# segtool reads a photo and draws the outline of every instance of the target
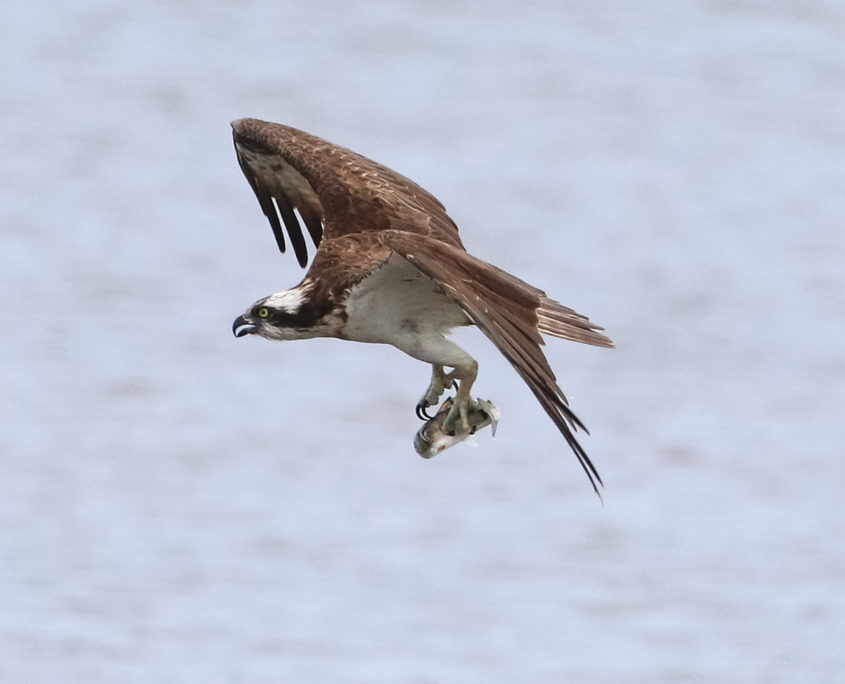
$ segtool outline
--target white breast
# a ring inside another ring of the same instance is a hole
[[[350,340],[390,344],[421,360],[448,365],[457,347],[443,336],[455,327],[469,324],[469,320],[460,307],[440,292],[431,280],[403,258],[393,254],[385,265],[350,290],[346,303],[347,320],[343,336]]]

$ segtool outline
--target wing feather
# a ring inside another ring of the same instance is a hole
[[[439,200],[408,178],[368,158],[291,127],[254,119],[242,119],[232,122],[234,143],[240,165],[270,223],[280,251],[286,250],[285,231],[301,266],[307,263],[307,249],[298,213],[315,246],[319,247],[324,232],[329,237],[391,229],[398,229],[430,237],[463,248],[457,228]]]
[[[552,327],[563,337],[594,343],[592,335],[582,334],[576,331],[594,331],[595,327],[585,318],[560,306],[551,306],[544,293],[515,277],[452,246],[393,231],[382,233],[382,240],[435,282],[444,292],[458,303],[472,321],[491,340],[524,380],[574,452],[597,494],[599,484],[603,484],[600,475],[574,434],[579,429],[588,430],[571,409],[541,348],[543,342],[540,331]],[[554,325],[540,325],[538,311],[547,311]],[[602,347],[612,342],[598,333],[593,333],[603,340]],[[568,321],[574,314],[576,323]]]
[[[286,195],[282,193],[278,193],[271,198],[288,231],[295,254],[300,265],[303,266],[308,262],[307,249],[301,226],[294,212],[294,208],[289,201]]]

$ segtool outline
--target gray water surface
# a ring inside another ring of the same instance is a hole
[[[839,2],[512,3],[508,2],[122,2],[87,0],[56,4],[38,0],[5,7],[0,22],[0,304],[4,318],[0,346],[0,679],[4,682],[837,682],[845,665],[845,542],[843,536],[845,461],[845,11]],[[329,340],[283,344],[231,337],[230,322],[257,298],[294,285],[302,276],[291,254],[282,256],[234,157],[228,122],[244,115],[292,124],[366,154],[417,180],[446,203],[470,251],[532,282],[606,327],[619,346],[611,352],[550,340],[546,350],[576,411],[592,431],[582,439],[606,482],[602,507],[560,436],[513,370],[478,332],[459,335],[480,362],[479,393],[503,411],[499,432],[425,462],[413,453],[414,407],[428,380],[428,368],[392,349]]]

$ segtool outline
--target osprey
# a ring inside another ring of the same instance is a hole
[[[573,450],[597,494],[601,477],[573,433],[579,428],[587,430],[571,409],[541,348],[543,334],[602,347],[614,346],[587,318],[547,297],[544,292],[492,265],[467,254],[454,223],[439,200],[408,178],[363,156],[291,127],[254,119],[243,119],[232,122],[237,159],[271,226],[280,251],[286,250],[285,231],[301,267],[306,267],[308,256],[305,231],[318,249],[309,270],[298,286],[260,299],[233,322],[233,333],[238,337],[253,333],[275,341],[325,337],[389,344],[432,366],[431,381],[415,409],[422,420],[448,388],[457,390],[444,424],[449,433],[469,433],[468,414],[479,407],[470,394],[479,366],[469,354],[445,336],[455,327],[474,324],[483,331],[523,378]]]

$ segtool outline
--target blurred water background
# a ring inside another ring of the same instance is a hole
[[[3,330],[0,340],[0,682],[841,682],[845,625],[845,446],[845,8],[839,1],[523,2],[194,0],[34,2],[5,4],[0,22],[0,296]],[[295,125],[366,154],[417,180],[445,202],[471,252],[521,276],[605,326],[619,346],[613,353],[552,340],[547,352],[576,411],[592,430],[584,443],[607,483],[602,507],[562,439],[514,372],[478,332],[461,334],[482,365],[477,394],[492,398],[503,412],[499,432],[428,462],[413,454],[414,405],[429,379],[426,367],[392,349],[327,341],[281,344],[232,338],[230,321],[257,298],[295,284],[302,276],[291,255],[278,255],[268,226],[234,158],[228,122],[246,115]]]

